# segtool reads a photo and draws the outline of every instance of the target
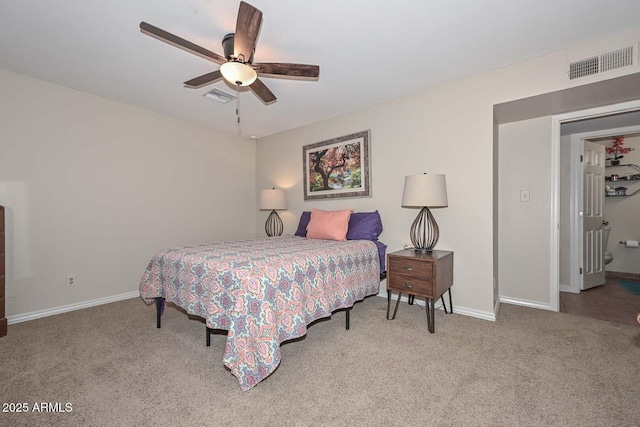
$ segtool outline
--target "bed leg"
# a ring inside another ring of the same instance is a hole
[[[350,328],[350,314],[351,308],[347,308],[346,311],[346,330],[349,330]]]
[[[208,327],[206,327],[206,346],[209,347],[210,347],[211,341],[211,329]]]
[[[164,298],[160,297],[157,297],[153,300],[155,300],[156,309],[157,317],[157,328],[161,328],[161,317],[163,313],[164,309],[165,302]]]

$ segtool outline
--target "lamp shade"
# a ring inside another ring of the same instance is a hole
[[[260,200],[260,210],[282,210],[287,209],[286,198],[286,194],[284,190],[273,188],[275,189],[266,189],[262,190]]]
[[[256,80],[257,76],[256,71],[249,66],[237,61],[231,61],[225,63],[220,66],[220,72],[226,80],[233,84],[241,86],[247,86],[252,84]]]
[[[405,180],[402,204],[403,207],[428,207],[432,208],[447,207],[448,205],[445,175],[441,174],[428,174],[423,174],[406,176]]]

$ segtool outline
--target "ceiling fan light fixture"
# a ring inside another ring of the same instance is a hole
[[[220,65],[220,71],[225,80],[235,85],[242,86],[249,86],[256,80],[257,74],[255,70],[249,66],[239,61],[230,61]]]

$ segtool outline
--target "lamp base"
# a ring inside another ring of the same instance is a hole
[[[272,210],[266,221],[265,226],[265,231],[267,236],[271,237],[276,236],[280,236],[283,232],[283,223],[276,211]]]
[[[414,248],[414,251],[418,253],[432,253],[434,249],[422,248]]]
[[[439,238],[439,228],[435,220],[428,207],[423,207],[415,219],[411,227],[410,233],[410,237],[416,252],[425,253],[432,252]]]

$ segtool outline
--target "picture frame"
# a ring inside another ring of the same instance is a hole
[[[371,197],[370,160],[370,129],[355,133],[303,146],[303,170],[304,200],[322,200],[340,198],[348,198]]]

